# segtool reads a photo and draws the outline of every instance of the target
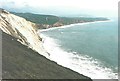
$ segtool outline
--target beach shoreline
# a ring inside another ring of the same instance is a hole
[[[111,20],[99,21],[87,22],[81,23],[77,23],[66,25],[61,26],[57,27],[53,27],[45,29],[38,29],[37,32],[38,34],[40,32],[52,30],[60,28],[66,28],[77,25],[83,25],[95,23],[108,22],[114,21],[110,19]]]
[[[61,26],[61,27],[53,27],[53,28],[49,28],[49,29],[43,29],[43,30],[40,30],[38,32],[41,38],[42,37],[43,40],[43,46],[45,50],[50,54],[50,58],[49,59],[56,62],[58,65],[62,65],[63,67],[67,67],[68,68],[67,66],[65,66],[65,64],[64,65],[60,64],[60,61],[55,61],[55,60],[58,60],[56,57],[56,56],[53,56],[54,53],[52,52],[50,53],[50,51],[46,50],[46,47],[44,46],[44,44],[47,46],[47,44],[44,43],[49,42],[49,41],[45,41],[46,40],[46,38],[48,38],[52,40],[52,38],[49,37],[45,37],[45,35],[44,34],[41,34],[41,32],[44,32],[44,31],[54,30],[54,29],[59,29],[59,28],[67,28],[72,26],[76,26],[76,25],[85,25],[85,24],[91,24],[91,23],[100,23],[100,22],[111,22],[112,20],[108,20],[108,21],[96,21],[97,22],[77,23],[77,24],[65,25],[65,26]],[[54,58],[51,58],[51,53]],[[82,73],[77,71],[75,72]],[[52,42],[55,42],[55,41],[52,41]],[[53,48],[54,50],[57,50]],[[72,70],[74,70],[75,71],[73,68]],[[55,59],[55,60],[52,59]],[[95,78],[98,79],[98,78]],[[91,77],[89,76],[89,77]],[[92,78],[93,79],[93,77]],[[48,43],[49,44],[49,43]],[[52,44],[51,44],[52,45]],[[48,45],[49,46],[49,45]],[[70,68],[71,69],[71,68]],[[83,74],[84,75],[84,74]],[[103,79],[104,79],[104,78]],[[109,79],[109,78],[108,79]]]

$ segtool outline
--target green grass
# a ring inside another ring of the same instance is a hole
[[[38,14],[26,13],[12,13],[14,14],[24,18],[32,22],[39,24],[47,24],[51,25],[59,21],[59,17],[50,15],[42,15]]]
[[[57,22],[59,22],[65,25],[77,23],[87,22],[100,21],[108,20],[109,19],[105,18],[97,17],[99,18],[95,17],[97,18],[87,17],[59,17],[51,15],[43,15],[39,14],[25,13],[19,13],[11,12],[16,15],[24,18],[28,20],[29,21],[33,22],[37,24],[45,24],[52,25],[56,23]]]

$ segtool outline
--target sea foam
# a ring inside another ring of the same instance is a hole
[[[56,29],[66,28],[71,27],[77,25],[82,25],[94,23],[106,22],[110,22],[113,20],[110,20],[106,21],[100,21],[92,22],[82,23],[67,25],[59,27],[51,28],[38,31],[39,34],[40,32],[40,37],[42,37],[43,41],[43,45],[46,50],[50,55],[50,60],[54,61],[58,64],[68,68],[72,69],[72,70],[84,75],[89,77],[93,79],[118,79],[118,73],[114,73],[112,69],[104,66],[99,60],[93,58],[86,55],[83,56],[83,54],[79,54],[76,52],[67,52],[66,50],[62,49],[60,45],[59,44],[59,40],[55,39],[52,38],[47,35],[43,34],[42,33],[42,32]]]
[[[77,52],[68,52],[61,48],[59,44],[58,45],[59,40],[55,39],[52,38],[44,34],[40,34],[40,35],[43,39],[44,42],[43,45],[47,52],[50,53],[50,60],[52,60],[56,62],[58,64],[71,69],[79,73],[92,78],[93,79],[116,79],[118,78],[118,74],[113,72],[112,69],[108,68],[104,66],[102,66],[102,63],[98,60],[93,58],[86,55],[83,56],[82,54],[77,54]]]
[[[79,23],[72,24],[68,25],[64,25],[59,27],[53,27],[46,29],[42,29],[38,30],[38,33],[41,32],[52,30],[56,29],[60,29],[63,28],[61,29],[66,28],[78,25],[83,25],[95,23],[108,22],[115,21],[113,20],[108,20],[106,21],[97,21],[91,22]]]

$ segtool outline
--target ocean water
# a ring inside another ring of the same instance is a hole
[[[104,22],[98,22],[82,24],[74,24],[57,28],[54,28],[43,30],[40,31],[41,34],[40,35],[43,39],[45,49],[50,53],[50,59],[65,67],[69,68],[79,73],[87,76],[92,78],[93,79],[117,79],[118,77],[118,28],[117,21],[116,19],[112,19],[112,20]]]

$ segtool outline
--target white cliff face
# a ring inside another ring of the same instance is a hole
[[[37,32],[34,27],[35,27],[35,24],[26,20],[25,19],[9,13],[9,12],[2,10],[0,10],[0,29],[4,32],[8,34],[17,38],[19,39],[17,40],[23,44],[28,46],[39,53],[47,57],[48,57],[48,55],[45,50],[44,50],[42,46],[42,42],[40,41],[41,39],[37,33]]]

